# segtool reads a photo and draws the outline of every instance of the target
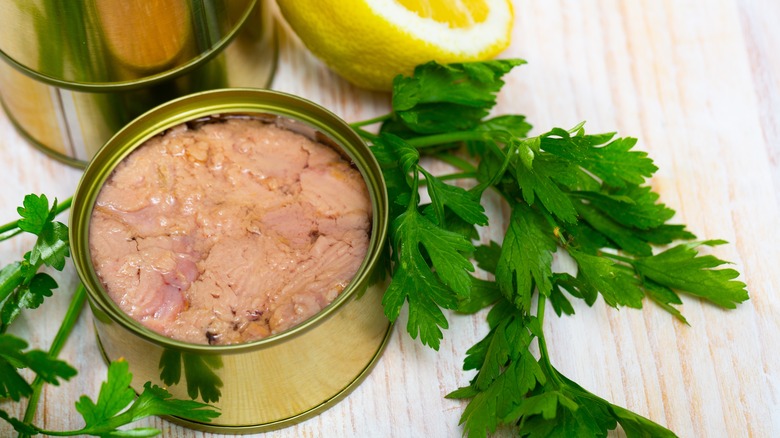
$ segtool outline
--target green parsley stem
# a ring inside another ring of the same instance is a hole
[[[435,176],[435,178],[441,181],[453,180],[475,178],[476,174],[472,172],[461,172],[459,173],[455,173]],[[420,186],[427,186],[427,179],[418,182]]]
[[[379,136],[363,129],[355,127],[353,127],[358,134],[365,139],[372,141],[373,141],[378,138],[379,138]]]
[[[0,241],[4,241],[9,239],[17,235],[22,233],[22,230],[18,229],[14,229],[9,231],[4,234],[0,234]]]
[[[17,262],[15,266],[10,273],[5,275],[3,280],[0,284],[0,303],[4,302],[7,297],[23,282],[22,268],[22,264]],[[3,269],[4,270],[9,269],[11,265],[10,265]]]
[[[414,138],[406,140],[408,144],[418,149],[421,149],[448,143],[453,143],[465,141],[485,141],[493,139],[490,131],[459,131],[457,132],[435,134],[427,136]]]
[[[351,123],[350,125],[353,129],[378,123],[383,122],[392,118],[392,112],[384,115],[369,119],[357,122]]]
[[[602,256],[631,265],[633,266],[634,260],[630,259],[630,258],[611,253],[602,251],[598,252]]]
[[[435,155],[434,157],[461,170],[465,172],[472,173],[476,176],[476,168],[473,164],[462,158],[452,154],[443,152]]]
[[[115,416],[96,426],[89,426],[78,430],[62,431],[56,431],[46,430],[33,425],[32,427],[42,434],[54,436],[81,436],[88,435],[107,436],[108,433],[115,432],[118,428],[131,423],[139,418],[133,417],[133,412],[127,411]],[[140,436],[151,436],[153,435],[145,434]],[[155,434],[159,434],[159,430]]]
[[[442,181],[453,180],[472,178],[476,177],[476,172],[458,172],[460,173],[455,173],[435,176],[436,178]]]
[[[543,331],[543,326],[545,313],[546,301],[546,295],[539,293],[537,303],[537,314],[536,316],[540,326]],[[538,339],[541,357],[547,362],[549,362],[548,352],[545,339],[541,335]]]
[[[0,226],[0,241],[5,240],[18,234],[18,224],[21,219],[19,219]],[[72,201],[72,197],[65,199],[62,203],[58,203],[55,212],[55,216],[70,208]],[[9,235],[3,235],[9,232],[13,230],[13,233]]]
[[[84,306],[86,298],[86,292],[83,285],[79,284],[72,298],[63,320],[49,350],[48,354],[52,359],[58,356],[78,319]],[[34,420],[44,381],[37,375],[32,384],[33,391],[28,402],[23,420],[23,422],[30,424]],[[21,433],[19,438],[26,438],[29,436]]]
[[[546,303],[546,296],[540,293],[538,294],[537,309],[537,317],[542,335],[537,337],[540,353],[542,365],[548,375],[548,377],[552,379],[559,388],[565,386],[565,384],[560,378],[557,372],[552,365],[550,360],[545,338],[543,335],[543,328]]]

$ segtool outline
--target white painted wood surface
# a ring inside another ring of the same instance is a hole
[[[592,309],[578,304],[575,317],[557,318],[551,311],[545,325],[553,362],[563,373],[606,399],[649,417],[686,437],[780,437],[780,326],[780,213],[780,2],[773,0],[571,0],[517,0],[513,44],[502,57],[522,57],[530,62],[511,73],[495,112],[527,114],[537,133],[554,126],[569,127],[585,119],[590,132],[613,131],[640,138],[638,147],[649,152],[660,168],[652,182],[664,201],[678,212],[676,218],[701,238],[724,238],[731,243],[714,249],[714,254],[734,262],[752,298],[731,312],[688,298],[682,310],[692,325],[684,326],[650,303],[644,311],[608,309],[600,300]],[[457,423],[464,404],[442,398],[472,376],[460,370],[465,351],[487,331],[483,317],[473,317],[453,316],[439,353],[420,346],[397,327],[387,351],[369,378],[345,400],[316,418],[266,436],[455,437],[463,433]],[[328,71],[289,34],[282,34],[280,64],[273,88],[307,97],[352,122],[387,112],[389,95],[358,90]],[[81,172],[53,161],[23,141],[0,109],[0,224],[12,220],[24,194],[34,192],[64,199],[73,193]],[[82,425],[73,404],[81,394],[96,396],[106,369],[95,344],[90,312],[85,312],[60,357],[77,366],[80,375],[59,387],[46,386],[35,422],[48,429],[75,429]],[[76,280],[72,266],[56,276],[62,287],[57,296],[19,320],[13,331],[28,338],[34,347],[48,349]],[[20,238],[0,244],[0,264],[19,258],[31,240]],[[157,419],[146,421],[173,437],[219,436],[194,432]],[[498,239],[504,214],[498,204],[489,205],[495,223],[487,235]],[[0,401],[0,408],[21,416],[23,405]],[[0,437],[12,434],[6,423],[0,423]]]

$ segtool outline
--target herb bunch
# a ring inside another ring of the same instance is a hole
[[[198,421],[207,422],[219,415],[218,411],[206,404],[190,400],[173,399],[168,391],[147,382],[138,398],[130,385],[132,376],[125,361],[121,360],[109,364],[107,379],[102,386],[96,403],[84,395],[74,404],[86,423],[83,428],[70,431],[58,431],[46,430],[32,424],[43,384],[48,383],[56,385],[75,376],[78,372],[71,365],[57,358],[79,317],[86,298],[85,289],[80,285],[75,292],[60,327],[48,352],[36,349],[29,350],[27,341],[6,332],[10,326],[25,309],[36,309],[59,287],[55,279],[39,269],[46,266],[61,272],[70,253],[67,226],[55,220],[56,216],[70,206],[70,198],[59,205],[55,199],[50,209],[47,196],[26,195],[18,212],[20,219],[0,227],[0,242],[23,232],[31,233],[38,237],[32,249],[23,255],[23,260],[6,265],[0,272],[0,402],[8,399],[18,402],[25,398],[29,401],[23,419],[16,419],[0,408],[0,418],[11,424],[21,437],[42,434],[61,436],[123,436],[146,437],[160,434],[159,430],[146,427],[119,429],[148,416],[174,415]],[[36,375],[30,384],[21,373],[23,368]]]
[[[569,129],[557,128],[529,138],[532,127],[521,114],[489,117],[505,75],[524,60],[501,60],[476,63],[440,65],[433,62],[419,66],[412,77],[398,77],[394,82],[391,114],[351,125],[367,140],[382,168],[390,199],[391,281],[382,301],[387,317],[396,321],[403,307],[408,306],[407,332],[437,350],[449,324],[443,308],[470,315],[486,308],[489,333],[466,352],[463,369],[478,371],[469,385],[455,390],[446,397],[469,400],[460,420],[466,435],[482,438],[502,426],[514,428],[520,436],[603,436],[620,425],[629,437],[675,436],[658,424],[596,396],[557,371],[550,360],[542,327],[548,300],[557,316],[574,314],[573,299],[592,306],[600,295],[607,306],[641,308],[648,298],[682,322],[687,322],[676,306],[682,304],[680,294],[691,295],[728,309],[749,298],[736,270],[721,267],[727,262],[698,252],[700,247],[724,244],[719,240],[699,240],[682,225],[668,224],[674,213],[646,183],[657,169],[646,153],[633,149],[637,140],[608,134],[586,134],[582,124]],[[75,405],[86,425],[75,431],[46,431],[32,424],[42,384],[71,379],[77,371],[57,357],[81,311],[86,293],[79,286],[49,352],[28,349],[27,342],[4,332],[24,309],[37,308],[58,287],[54,278],[38,270],[45,266],[61,271],[69,254],[67,227],[53,219],[71,203],[49,205],[45,196],[28,195],[19,211],[21,219],[0,227],[0,242],[23,231],[38,236],[32,250],[0,271],[0,399],[29,399],[26,414],[20,421],[1,409],[0,416],[24,436],[42,433],[54,435],[151,436],[160,432],[150,428],[119,429],[150,415],[174,415],[206,422],[220,413],[204,403],[171,399],[168,392],[148,383],[138,398],[129,387],[131,376],[124,361],[112,362],[96,403],[84,395]],[[474,245],[489,222],[481,200],[488,189],[497,192],[512,212],[502,242]],[[423,166],[423,158],[442,161],[458,169],[456,173],[436,176]],[[567,255],[577,267],[576,274],[553,271],[553,254]],[[30,385],[17,370],[29,368],[37,377]],[[488,280],[477,276],[475,265],[492,276]],[[464,180],[469,189],[447,183],[452,180]],[[363,128],[381,122],[378,134]],[[431,202],[421,202],[424,189]]]
[[[700,247],[723,244],[720,240],[699,240],[683,226],[667,223],[675,214],[646,183],[657,169],[646,153],[633,149],[637,139],[616,137],[614,133],[587,134],[582,124],[569,129],[557,128],[530,138],[531,126],[522,115],[488,116],[504,83],[502,77],[524,60],[502,60],[477,63],[441,65],[432,62],[417,67],[413,76],[395,78],[390,115],[352,124],[370,144],[381,166],[389,190],[391,224],[392,278],[382,303],[389,319],[397,319],[404,304],[408,306],[407,332],[437,351],[448,321],[442,308],[470,314],[492,305],[487,317],[490,333],[465,353],[464,369],[478,371],[469,385],[451,392],[447,397],[470,400],[461,417],[465,435],[482,437],[502,426],[514,427],[520,436],[604,436],[620,424],[628,436],[675,436],[660,425],[598,397],[561,374],[551,363],[542,329],[547,301],[558,316],[575,313],[570,300],[582,300],[592,307],[599,295],[609,307],[641,308],[647,298],[683,322],[687,322],[676,306],[682,304],[680,293],[700,298],[727,309],[749,298],[744,283],[737,281],[738,271],[720,267],[727,262],[698,252]],[[489,225],[481,200],[487,190],[495,190],[511,210],[503,241],[476,246],[480,228]],[[459,169],[455,174],[434,176],[421,164],[421,157],[442,161]],[[566,254],[577,266],[576,274],[553,271],[553,254]],[[492,276],[490,281],[476,277],[473,261]],[[467,189],[446,182],[454,179],[466,180]],[[382,122],[377,134],[362,128]],[[431,202],[423,204],[419,191],[426,190]],[[539,354],[531,351],[535,339]]]

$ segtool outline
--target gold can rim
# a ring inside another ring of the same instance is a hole
[[[371,275],[382,266],[387,236],[389,216],[387,189],[378,163],[364,141],[345,121],[320,105],[295,95],[272,90],[249,88],[230,88],[205,91],[184,96],[151,109],[129,123],[108,140],[88,164],[77,187],[71,208],[69,234],[73,261],[78,275],[86,289],[91,303],[129,331],[154,344],[200,354],[229,354],[244,353],[269,347],[301,335],[313,329],[335,313],[372,281]],[[135,149],[154,136],[181,123],[216,114],[269,114],[294,120],[305,124],[326,135],[340,147],[356,165],[367,185],[372,206],[372,225],[368,252],[357,272],[345,289],[334,301],[312,317],[289,329],[269,337],[246,343],[223,345],[208,345],[188,343],[170,338],[144,327],[120,309],[108,295],[99,280],[92,265],[88,232],[92,213],[97,195],[114,168]]]

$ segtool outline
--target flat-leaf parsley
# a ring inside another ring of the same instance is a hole
[[[413,77],[397,77],[394,83],[392,113],[353,125],[370,144],[382,168],[391,200],[392,280],[383,299],[386,316],[395,321],[405,304],[409,308],[408,333],[437,350],[448,322],[443,308],[472,314],[489,305],[489,335],[468,350],[463,369],[478,371],[472,382],[447,396],[470,400],[461,417],[467,435],[480,438],[502,426],[514,427],[520,436],[603,436],[620,425],[629,437],[674,436],[672,432],[647,419],[597,397],[557,371],[550,361],[542,328],[547,300],[557,315],[575,313],[570,299],[583,299],[589,307],[601,296],[608,306],[642,308],[646,297],[685,323],[676,305],[682,304],[679,293],[701,298],[728,309],[749,298],[734,269],[717,269],[725,262],[711,255],[699,255],[699,246],[724,243],[716,240],[698,242],[684,226],[667,223],[675,214],[646,183],[657,169],[645,152],[635,150],[636,139],[616,137],[614,133],[586,134],[582,124],[569,129],[554,128],[538,136],[528,137],[531,127],[520,114],[487,118],[503,83],[502,76],[525,61],[503,60],[478,63],[440,65],[433,62],[416,67]],[[511,211],[503,241],[473,247],[479,228],[489,224],[480,200],[487,189],[497,191]],[[434,176],[420,164],[422,156],[443,161],[458,169],[457,174]],[[576,275],[552,270],[555,254],[567,254],[577,266]],[[475,277],[473,260],[493,277],[489,281]],[[446,183],[454,179],[472,180],[470,190]],[[381,121],[378,135],[362,128]],[[422,203],[418,190],[427,190],[431,203]],[[654,248],[687,240],[658,253]],[[531,351],[534,340],[540,348],[537,356]]]

